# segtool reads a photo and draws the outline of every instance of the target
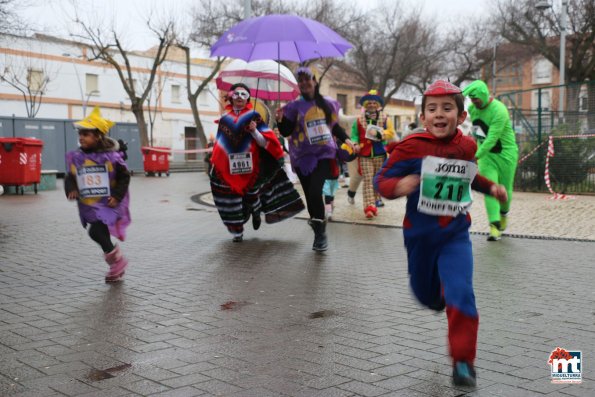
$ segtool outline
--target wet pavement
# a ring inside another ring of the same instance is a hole
[[[107,269],[98,249],[79,224],[75,204],[66,201],[61,190],[0,197],[0,396],[431,396],[595,396],[595,266],[595,242],[505,237],[498,243],[488,243],[482,234],[472,234],[475,258],[475,289],[480,318],[477,365],[478,386],[474,389],[452,387],[446,347],[446,315],[436,314],[417,305],[409,291],[401,230],[393,226],[339,222],[328,224],[330,250],[321,255],[311,251],[312,233],[302,217],[252,231],[248,225],[243,244],[232,243],[214,208],[191,201],[190,197],[209,191],[205,174],[183,173],[164,178],[133,177],[131,190],[133,219],[128,240],[121,245],[130,262],[125,281],[115,286],[102,282]],[[551,384],[548,354],[557,347],[583,351],[583,384]],[[560,226],[559,236],[567,234]]]

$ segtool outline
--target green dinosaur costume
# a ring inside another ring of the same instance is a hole
[[[498,100],[490,97],[488,86],[482,80],[476,80],[463,90],[463,94],[472,99],[478,98],[482,102],[481,107],[471,104],[467,109],[473,125],[473,134],[478,142],[478,149],[476,153],[479,170],[482,175],[506,188],[508,195],[508,200],[505,204],[501,204],[493,197],[485,195],[485,204],[490,224],[501,230],[506,227],[506,217],[510,208],[514,180],[518,157],[518,149],[515,139],[515,134],[511,124],[508,110],[504,104]]]

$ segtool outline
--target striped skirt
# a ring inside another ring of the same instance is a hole
[[[229,186],[212,171],[210,180],[213,199],[220,216],[224,224],[233,235],[240,235],[243,231],[243,225],[249,220],[252,213],[264,212],[265,222],[270,224],[279,222],[294,216],[305,208],[299,194],[282,169],[276,166],[269,178],[259,178],[253,187],[243,195],[233,192]]]

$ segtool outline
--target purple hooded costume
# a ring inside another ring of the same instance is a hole
[[[324,112],[316,106],[315,100],[308,101],[302,98],[299,100],[291,102],[284,107],[284,117],[291,121],[296,123],[295,129],[288,138],[290,159],[293,167],[299,170],[302,175],[309,175],[315,169],[319,160],[324,159],[335,159],[337,155],[337,146],[331,132],[334,126],[338,121],[338,113],[341,105],[336,101],[329,97],[324,97],[332,111],[332,122],[330,126],[326,124]]]
[[[127,165],[119,152],[111,151],[85,152],[79,149],[67,153],[66,157],[68,177],[78,181],[78,188],[80,197],[78,201],[79,212],[81,223],[85,228],[88,223],[101,222],[107,225],[111,235],[124,242],[126,230],[131,221],[129,209],[129,193],[127,188],[122,197],[118,197],[112,190],[117,187],[117,174],[118,168],[127,169]],[[109,196],[113,196],[120,201],[117,206],[112,208],[107,205]],[[84,178],[90,178],[91,186],[80,186]],[[107,179],[102,179],[107,173]]]

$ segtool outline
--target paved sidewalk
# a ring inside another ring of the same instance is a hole
[[[551,200],[551,194],[518,192],[514,192],[510,215],[510,224],[504,235],[517,236],[551,238],[575,239],[595,241],[595,220],[591,214],[595,214],[595,196],[585,195],[578,196],[570,200]],[[340,188],[337,193],[336,200],[335,219],[346,222],[367,223],[382,225],[401,225],[405,210],[406,199],[384,200],[385,207],[379,208],[378,217],[372,220],[368,220],[364,217],[361,192],[357,192],[355,205],[350,205],[347,201],[347,188]],[[488,234],[489,227],[482,194],[474,192],[474,202],[471,208],[472,222],[471,232]]]
[[[98,248],[79,225],[75,205],[65,200],[62,191],[0,196],[0,396],[355,396],[595,396],[595,295],[593,291],[595,242],[509,238],[489,244],[482,235],[472,235],[476,263],[475,286],[480,318],[477,366],[479,383],[477,389],[454,388],[446,352],[446,316],[423,309],[413,299],[409,290],[401,229],[338,222],[328,225],[330,249],[322,255],[311,251],[312,232],[303,219],[294,219],[253,232],[248,225],[243,244],[232,243],[214,208],[191,202],[190,197],[209,190],[205,174],[190,173],[161,178],[133,177],[131,190],[133,223],[123,249],[131,263],[124,282],[116,286],[102,283],[106,267]],[[583,351],[583,384],[557,385],[550,383],[549,353],[557,347]],[[555,237],[569,235],[561,228],[550,232]],[[582,216],[592,222],[592,211]]]

